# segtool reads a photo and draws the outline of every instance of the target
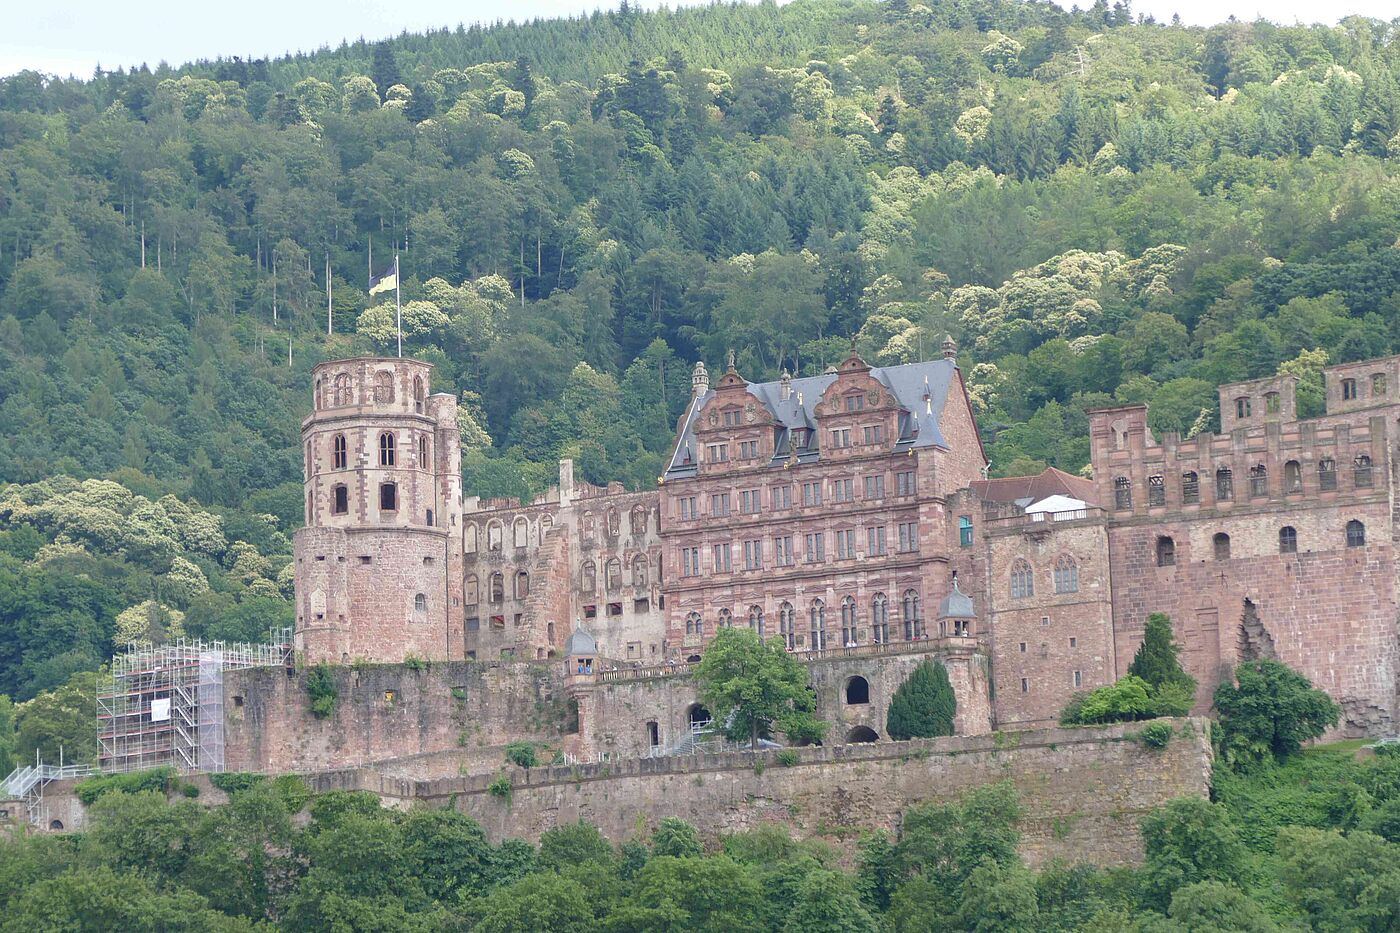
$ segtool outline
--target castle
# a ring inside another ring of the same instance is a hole
[[[1109,683],[1127,671],[1150,612],[1168,613],[1205,709],[1224,670],[1242,659],[1274,656],[1302,672],[1342,703],[1344,735],[1391,732],[1396,711],[1397,627],[1393,451],[1399,407],[1400,357],[1327,368],[1327,414],[1298,420],[1294,378],[1286,376],[1220,387],[1223,434],[1153,439],[1143,404],[1092,411],[1092,481],[1050,469],[1037,476],[991,479],[952,340],[939,360],[870,368],[855,353],[822,375],[748,384],[731,364],[713,385],[701,363],[658,490],[638,493],[579,482],[564,460],[558,486],[528,503],[462,496],[455,398],[429,392],[431,367],[410,359],[352,359],[315,367],[313,411],[304,423],[306,526],[295,535],[296,647],[309,662],[473,661],[490,667],[559,666],[578,717],[569,740],[575,753],[651,754],[675,746],[710,715],[674,683],[721,627],[739,625],[777,637],[812,666],[820,713],[835,721],[837,742],[879,741],[889,697],[916,662],[934,656],[946,665],[959,700],[959,734],[1052,725],[1072,693]]]

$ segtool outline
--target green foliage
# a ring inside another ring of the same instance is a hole
[[[507,761],[519,767],[529,769],[539,765],[538,749],[535,743],[526,741],[517,741],[506,744],[505,755]]]
[[[697,829],[685,821],[671,817],[661,819],[652,836],[652,852],[658,856],[688,857],[701,855],[702,849]]]
[[[1171,741],[1174,731],[1170,723],[1160,722],[1151,722],[1140,731],[1139,737],[1144,744],[1152,748],[1159,749],[1165,748]]]
[[[544,832],[541,836],[539,850],[539,866],[544,869],[559,871],[569,866],[576,866],[591,861],[610,863],[614,856],[613,849],[597,828],[588,823],[580,822],[558,826]]]
[[[800,762],[800,754],[794,749],[780,749],[776,755],[776,760],[779,765],[783,767],[792,767]]]
[[[327,718],[333,713],[338,697],[338,688],[335,675],[331,667],[324,661],[312,667],[307,673],[306,681],[311,711],[314,716],[321,719]]]
[[[1135,675],[1129,674],[1114,683],[1088,692],[1075,695],[1061,714],[1061,723],[1067,725],[1081,725],[1133,721],[1152,718],[1155,714],[1150,685]]]
[[[1175,642],[1169,618],[1163,613],[1152,613],[1147,617],[1143,642],[1139,647],[1127,672],[1138,677],[1157,690],[1169,685],[1178,687],[1189,696],[1195,694],[1196,680],[1182,668],[1179,658],[1181,646]],[[1159,715],[1180,715],[1180,713],[1159,713]]]
[[[887,718],[887,733],[892,739],[902,740],[952,735],[956,708],[956,699],[945,668],[938,661],[923,661],[896,690],[889,707]]]
[[[208,776],[211,785],[231,796],[249,789],[265,781],[265,775],[246,772],[212,772]]]
[[[143,791],[157,791],[164,793],[174,786],[177,776],[174,768],[166,766],[140,771],[112,774],[99,775],[81,780],[74,786],[74,792],[82,803],[89,806],[106,794],[118,792],[133,794]]]
[[[1235,670],[1233,679],[1220,684],[1215,693],[1215,704],[1222,732],[1221,745],[1227,760],[1238,765],[1247,765],[1271,757],[1281,759],[1297,752],[1305,742],[1318,737],[1339,721],[1340,707],[1324,692],[1314,688],[1305,677],[1273,659],[1243,663]]]
[[[1207,881],[1247,885],[1251,872],[1246,850],[1225,808],[1221,805],[1197,798],[1180,798],[1145,817],[1141,823],[1146,852],[1144,886],[1148,902],[1165,909],[1170,902],[1172,892],[1186,885]]]
[[[750,629],[722,628],[709,643],[694,675],[696,686],[702,700],[725,725],[728,736],[737,741],[748,741],[754,745],[774,727],[780,729],[794,742],[817,739],[824,733],[825,725],[812,715],[815,703],[806,666],[787,651],[779,638],[763,641]]]
[[[503,800],[509,805],[512,799],[513,791],[513,785],[509,775],[500,775],[489,784],[487,789],[491,795]]]

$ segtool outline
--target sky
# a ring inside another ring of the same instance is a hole
[[[239,56],[253,58],[336,45],[343,39],[375,39],[462,23],[564,16],[617,6],[615,0],[398,0],[243,0],[227,6],[178,0],[144,0],[138,4],[109,0],[46,0],[8,17],[0,39],[0,77],[27,69],[62,75],[90,76],[98,63],[106,68],[164,61],[177,65],[194,59]],[[1280,23],[1332,23],[1352,13],[1390,20],[1400,14],[1396,0],[1136,0],[1132,9],[1165,20],[1177,12],[1189,24],[1208,25],[1233,16],[1248,21],[1261,15]],[[669,6],[690,5],[701,0],[671,0]],[[642,6],[655,7],[659,0],[643,1]],[[1075,0],[1061,0],[1068,7]],[[1079,0],[1086,7],[1093,0]]]

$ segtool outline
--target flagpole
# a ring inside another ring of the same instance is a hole
[[[402,331],[401,308],[401,298],[400,275],[399,258],[396,251],[394,269],[395,281],[396,303],[396,327],[398,350],[398,357],[402,358]]]
[[[328,251],[326,254],[326,285],[327,307],[327,333],[329,337],[333,332],[333,314],[332,293],[331,270]]]

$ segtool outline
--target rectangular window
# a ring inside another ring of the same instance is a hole
[[[723,424],[727,427],[738,426],[741,421],[741,412],[737,410],[727,410],[723,412]]]
[[[905,522],[898,525],[898,547],[901,552],[912,552],[919,550],[918,522]]]
[[[775,563],[778,566],[792,566],[794,562],[793,543],[792,535],[778,536],[773,539]]]
[[[916,475],[914,471],[903,471],[896,474],[896,494],[902,497],[916,494]]]
[[[710,514],[715,517],[724,517],[730,515],[730,493],[717,493],[711,495]]]
[[[804,482],[802,485],[802,504],[805,506],[812,506],[821,505],[822,501],[821,486],[820,482]]]
[[[681,551],[682,576],[690,577],[695,576],[700,574],[700,551],[698,547],[683,547]]]
[[[712,549],[713,565],[714,572],[732,572],[732,552],[730,543],[715,544]]]
[[[1028,647],[1026,642],[1019,642],[1019,652],[1025,654],[1023,653],[1027,653],[1027,647]]]
[[[849,478],[844,479],[837,479],[832,481],[832,497],[834,502],[850,502],[854,500],[853,487],[853,480]]]
[[[867,499],[875,499],[884,498],[885,494],[885,476],[881,473],[880,475],[868,476],[864,477],[864,497]]]
[[[805,534],[804,546],[805,560],[810,564],[825,561],[824,542],[824,532],[814,532]]]
[[[1073,649],[1077,647],[1077,637],[1070,637],[1068,641],[1069,647]]]
[[[333,487],[333,495],[332,514],[346,514],[348,511],[348,488],[344,485],[337,485]]]
[[[854,558],[856,553],[855,544],[855,529],[849,529],[836,531],[837,553],[837,559],[845,559]]]
[[[471,632],[475,632],[479,631],[480,625],[479,617],[471,617],[466,619],[466,631]]]
[[[1029,680],[1026,678],[1021,678],[1020,685],[1021,683],[1021,694],[1029,694]]]
[[[707,455],[709,463],[723,463],[728,461],[728,445],[721,443],[708,445],[707,450]]]
[[[867,528],[867,548],[866,552],[868,556],[886,555],[886,530],[885,526]]]
[[[973,543],[973,524],[971,516],[959,516],[959,543],[961,547],[970,547]]]
[[[1072,680],[1074,688],[1080,688],[1082,685],[1082,677],[1081,672],[1076,670],[1077,671],[1073,671]]]
[[[792,508],[792,487],[789,485],[783,485],[770,487],[770,501],[772,509],[777,510]]]
[[[757,489],[741,491],[740,496],[741,513],[746,514],[754,514],[759,512],[761,508],[761,492]]]
[[[745,540],[743,544],[745,570],[762,570],[762,540]]]
[[[883,425],[863,426],[863,440],[865,445],[877,445],[883,443]]]
[[[845,411],[850,412],[860,411],[864,409],[864,403],[865,399],[863,394],[855,394],[845,397]]]
[[[739,445],[740,452],[739,456],[741,460],[752,460],[758,457],[758,441],[742,441]]]
[[[697,505],[697,501],[695,496],[683,497],[678,500],[679,506],[680,519],[685,520],[693,520],[699,517]]]
[[[850,428],[843,428],[841,429],[836,429],[831,432],[832,447],[837,449],[851,447]]]

